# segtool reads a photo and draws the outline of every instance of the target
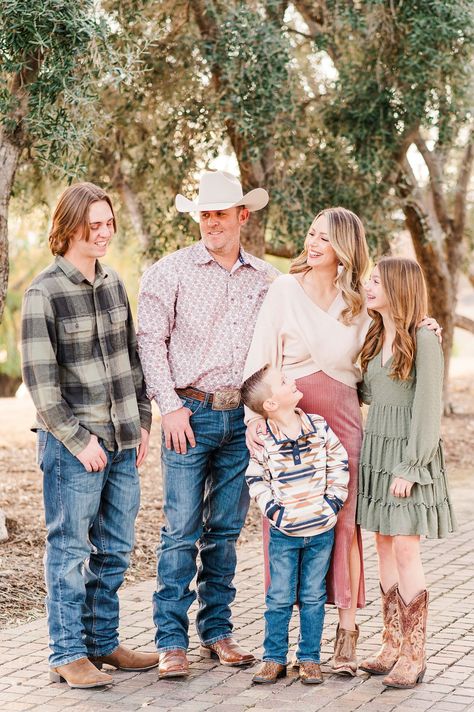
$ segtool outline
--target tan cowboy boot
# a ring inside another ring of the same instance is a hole
[[[255,656],[241,648],[233,638],[220,639],[214,643],[206,644],[201,644],[200,651],[201,655],[219,660],[220,664],[234,667],[245,666],[253,664],[256,660]]]
[[[258,672],[252,677],[252,682],[256,684],[272,684],[276,683],[278,679],[286,676],[287,672],[286,666],[275,662],[267,661],[262,664],[262,665]]]
[[[186,651],[182,649],[173,649],[171,650],[164,651],[159,654],[158,678],[164,678],[187,677],[189,674],[189,662],[186,655]]]
[[[89,688],[100,687],[111,684],[113,680],[112,676],[100,671],[85,657],[70,663],[50,669],[49,675],[52,682],[66,682],[72,688]]]
[[[343,629],[338,624],[334,648],[334,654],[330,662],[333,672],[340,674],[347,674],[355,676],[357,672],[357,667],[356,646],[359,634],[359,628],[356,624],[356,631],[351,631]]]
[[[105,656],[90,658],[91,662],[99,669],[105,664],[111,665],[118,669],[125,671],[146,671],[159,665],[159,654],[157,651],[151,652],[142,652],[129,649],[120,644],[113,652]]]
[[[401,640],[397,600],[397,583],[384,593],[381,584],[380,586],[382,605],[382,615],[384,626],[382,634],[382,645],[379,651],[374,655],[362,661],[359,665],[360,669],[375,675],[387,674],[392,669],[398,658],[400,648]]]
[[[422,681],[426,668],[425,648],[427,615],[428,611],[428,593],[426,589],[416,596],[407,606],[397,591],[397,597],[402,641],[398,660],[389,675],[381,681],[386,687],[404,688],[412,688]]]

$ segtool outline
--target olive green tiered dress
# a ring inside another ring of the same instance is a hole
[[[443,366],[442,351],[435,334],[423,327],[417,331],[417,352],[411,380],[407,381],[394,380],[389,376],[392,358],[382,365],[382,352],[378,353],[369,364],[361,389],[362,400],[370,405],[360,459],[357,522],[365,529],[387,535],[424,535],[430,538],[441,538],[456,529],[455,518],[449,496],[443,453],[440,438],[440,426],[442,402]],[[409,498],[394,497],[390,493],[390,486],[395,476],[414,482]]]

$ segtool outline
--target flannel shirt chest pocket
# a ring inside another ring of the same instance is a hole
[[[127,319],[128,313],[127,307],[123,305],[120,305],[115,307],[108,309],[108,313],[110,321],[110,327],[113,330],[123,328]]]
[[[58,351],[57,356],[59,363],[64,365],[82,362],[91,358],[92,351],[96,332],[94,321],[91,316],[78,316],[64,319],[59,323],[58,346]]]
[[[93,321],[91,316],[79,316],[69,319],[64,319],[61,323],[61,337],[68,341],[72,341],[90,338],[93,327]]]

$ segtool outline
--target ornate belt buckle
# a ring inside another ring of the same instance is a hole
[[[240,404],[241,397],[239,389],[223,389],[214,392],[213,394],[212,409],[220,411],[229,410],[237,408]]]

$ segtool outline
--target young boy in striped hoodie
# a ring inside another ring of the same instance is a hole
[[[322,416],[305,413],[296,406],[303,396],[292,380],[288,379],[277,369],[266,366],[248,378],[242,386],[242,400],[247,407],[266,418],[267,432],[261,436],[263,448],[253,453],[246,474],[250,493],[271,523],[269,551],[271,581],[266,597],[265,630],[263,665],[253,679],[256,684],[274,683],[279,678],[285,676],[288,647],[288,629],[294,603],[299,603],[300,633],[297,653],[301,681],[306,684],[318,684],[323,682],[320,666],[320,651],[326,596],[325,578],[329,567],[337,515],[347,497],[349,475],[346,451]]]

